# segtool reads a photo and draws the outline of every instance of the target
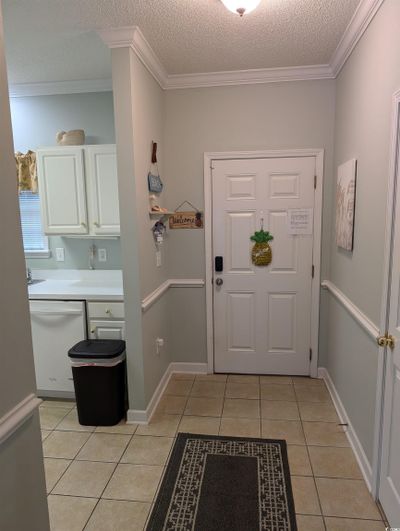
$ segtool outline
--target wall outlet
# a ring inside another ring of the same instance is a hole
[[[65,253],[64,248],[57,248],[55,249],[56,255],[56,261],[60,262],[64,262],[65,260]]]
[[[162,263],[162,257],[161,252],[162,251],[158,250],[156,252],[156,267],[161,267]]]
[[[157,356],[159,356],[163,347],[164,347],[164,339],[162,338],[157,338],[156,341],[156,352]]]
[[[99,248],[98,251],[98,258],[99,262],[106,262],[107,260],[107,250],[103,248]]]

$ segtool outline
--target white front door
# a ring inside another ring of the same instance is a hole
[[[288,217],[291,209],[298,209],[313,224],[315,157],[278,158],[237,160],[216,160],[212,162],[213,240],[213,257],[222,257],[223,269],[220,273],[214,270],[214,366],[216,372],[308,375],[310,371],[310,347],[313,234],[289,234]],[[257,266],[252,264],[251,253],[253,243],[250,239],[254,232],[260,230],[262,224],[275,237],[271,244],[273,261],[267,266]]]
[[[400,527],[400,296],[400,190],[399,173],[397,169],[397,190],[394,202],[394,221],[392,231],[391,268],[388,302],[389,301],[387,329],[389,334],[393,336],[395,343],[393,349],[387,348],[386,353],[386,365],[384,381],[384,404],[382,434],[381,465],[379,491],[379,499],[385,512],[391,527]],[[399,168],[400,152],[400,140],[398,144],[397,163],[395,167]],[[399,129],[399,141],[400,139],[400,127]]]

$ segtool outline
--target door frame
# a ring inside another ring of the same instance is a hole
[[[207,352],[207,366],[209,374],[214,372],[214,322],[213,299],[213,237],[212,214],[212,160],[257,159],[264,158],[315,157],[316,188],[315,192],[313,234],[313,253],[314,275],[312,282],[311,313],[311,346],[313,355],[310,365],[310,376],[318,377],[319,312],[320,306],[321,262],[322,227],[323,184],[324,172],[324,149],[289,149],[287,150],[237,151],[219,152],[204,152],[204,196],[205,250],[206,306]]]
[[[392,118],[389,159],[389,173],[386,204],[386,224],[384,241],[382,299],[380,318],[380,334],[385,333],[388,325],[391,281],[392,246],[395,227],[395,218],[396,206],[400,212],[400,205],[396,205],[396,199],[395,193],[400,177],[400,161],[398,157],[400,145],[400,88],[392,95]],[[378,347],[378,365],[376,399],[375,413],[374,446],[372,468],[372,495],[378,500],[379,494],[381,463],[381,452],[382,448],[384,403],[387,351],[386,347]]]

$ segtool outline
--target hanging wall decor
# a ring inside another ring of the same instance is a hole
[[[188,201],[184,201],[176,208],[174,213],[170,216],[169,221],[169,225],[170,229],[200,229],[204,227],[203,220],[203,213],[199,210],[191,203]],[[177,210],[185,204],[185,203],[190,205],[195,211],[179,211]]]
[[[357,163],[356,159],[352,159],[338,167],[337,189],[336,196],[336,242],[338,246],[348,251],[353,251],[354,227],[355,195],[356,193],[356,175]]]
[[[273,240],[273,236],[267,231],[263,231],[263,220],[261,220],[261,230],[254,233],[250,238],[251,240],[255,242],[251,252],[252,262],[254,265],[261,266],[267,266],[271,263],[272,259],[272,251],[269,242]]]
[[[152,150],[151,163],[155,165],[157,172],[156,174],[149,171],[148,176],[148,188],[150,192],[157,193],[161,193],[163,189],[163,184],[161,178],[159,174],[157,159],[157,143],[153,141],[152,146]]]

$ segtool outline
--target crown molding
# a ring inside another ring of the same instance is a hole
[[[333,79],[332,70],[328,64],[296,67],[286,67],[229,71],[203,73],[198,73],[182,75],[168,75],[166,89],[176,89],[233,85],[255,84],[294,81],[322,79]]]
[[[130,47],[163,89],[169,90],[206,87],[225,86],[325,79],[333,79],[337,77],[353,50],[382,4],[384,0],[361,0],[336,49],[332,56],[329,64],[229,71],[202,73],[168,75],[160,60],[146,39],[138,26],[129,26],[99,30],[98,34],[109,48],[117,48]],[[113,82],[107,78],[102,80],[90,80],[16,84],[10,85],[10,96],[15,97],[111,91]]]
[[[33,83],[10,84],[9,89],[10,97],[17,97],[38,96],[62,94],[87,93],[94,92],[105,92],[112,91],[112,79],[101,79],[99,80],[90,80],[68,81]]]
[[[365,31],[382,4],[384,0],[361,0],[348,25],[339,43],[330,60],[330,64],[334,77],[338,75],[352,52]]]
[[[130,27],[111,28],[98,31],[99,35],[108,47],[112,49],[117,48],[130,47],[135,53],[163,89],[167,88],[168,75],[164,67],[156,54],[146,39],[138,26],[128,26]]]

